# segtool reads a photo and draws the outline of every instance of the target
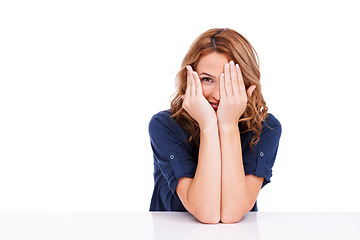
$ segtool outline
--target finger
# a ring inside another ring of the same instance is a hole
[[[202,94],[202,88],[200,79],[197,73],[197,72],[194,71],[193,74],[195,85],[195,94]]]
[[[225,79],[224,77],[225,84],[224,84],[227,97],[228,96],[233,94],[232,91],[232,86],[230,76],[230,67],[228,62],[227,64],[226,62],[224,71]]]
[[[230,72],[232,87],[232,91],[234,95],[238,95],[240,94],[239,87],[239,83],[238,76],[235,65],[233,61],[230,61]]]
[[[195,89],[194,82],[193,71],[190,65],[187,66],[188,71],[187,78],[187,82],[189,89],[189,96],[194,96],[195,94]]]
[[[251,97],[253,92],[256,88],[256,85],[251,85],[247,90],[247,94],[250,98]]]
[[[191,68],[190,66],[186,66],[187,70],[187,85],[185,94],[186,96],[190,96],[190,85],[191,87],[190,74]]]
[[[236,64],[236,69],[239,82],[239,86],[240,94],[245,94],[246,92],[246,90],[244,82],[242,75],[241,69],[240,68],[238,64]]]
[[[224,82],[224,73],[221,73],[220,78],[220,100],[226,98],[226,94]]]

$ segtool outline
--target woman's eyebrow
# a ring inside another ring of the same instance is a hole
[[[206,75],[210,77],[214,78],[216,77],[208,73],[204,72],[199,75]]]

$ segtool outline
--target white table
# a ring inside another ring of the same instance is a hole
[[[329,240],[333,239],[360,240],[360,213],[273,213],[267,212],[247,213],[239,223],[233,224],[219,224],[211,225],[199,223],[195,218],[188,213],[170,212],[145,212],[143,213],[0,213],[0,240],[21,239],[51,240],[62,239],[66,240],[77,239],[84,239],[88,240],[95,239],[107,240],[112,239],[139,239],[143,240],[154,239],[174,240],[181,239],[211,240],[228,239],[244,239],[248,240],[255,239],[260,239],[264,240],[273,239],[279,240],[284,239],[289,240],[300,239],[305,240],[314,239],[318,240],[323,239]]]

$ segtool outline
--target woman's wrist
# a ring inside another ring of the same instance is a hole
[[[206,131],[216,129],[217,131],[218,127],[218,122],[216,118],[212,119],[208,119],[205,121],[201,123],[199,123],[200,132],[201,131]]]
[[[219,121],[218,124],[219,131],[224,132],[238,131],[239,131],[238,126],[238,121],[234,122],[236,121],[230,122],[223,122]]]

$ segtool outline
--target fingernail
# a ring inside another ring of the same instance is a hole
[[[239,66],[240,65],[236,64],[236,68],[239,68]]]
[[[234,65],[234,63],[231,59],[230,64],[230,65]]]
[[[193,74],[195,76],[198,74],[194,71]]]
[[[189,72],[190,70],[190,66],[188,64],[186,67]]]
[[[229,63],[226,63],[225,66],[227,68],[229,68]]]
[[[224,77],[224,73],[221,73],[221,76],[219,77],[223,78]]]

